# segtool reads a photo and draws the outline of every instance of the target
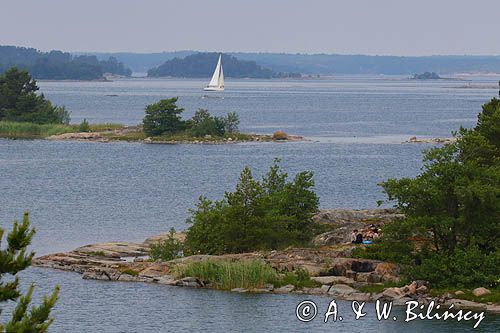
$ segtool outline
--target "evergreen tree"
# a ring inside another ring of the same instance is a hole
[[[36,82],[27,71],[18,69],[15,66],[0,76],[0,120],[24,122],[31,122],[40,124],[57,123],[69,123],[69,112],[63,107],[53,106],[49,100],[46,100],[43,94],[39,95],[35,92],[40,88],[37,87]]]
[[[185,128],[185,123],[181,118],[181,114],[185,109],[177,107],[176,103],[178,98],[162,99],[158,102],[147,106],[145,110],[146,115],[143,120],[144,131],[147,135],[156,136],[172,134],[180,131]]]
[[[499,285],[500,267],[500,248],[498,244],[500,227],[500,100],[494,98],[483,106],[483,110],[478,116],[477,126],[472,129],[461,128],[456,135],[456,142],[426,151],[422,171],[416,178],[390,179],[382,184],[387,195],[406,216],[404,220],[395,222],[384,227],[384,234],[380,243],[373,246],[366,253],[361,253],[369,257],[395,261],[403,265],[409,278],[429,280],[438,286],[454,286],[471,287],[484,286],[495,287]]]
[[[45,297],[41,305],[35,306],[28,310],[30,304],[34,286],[30,287],[28,292],[23,296],[19,290],[19,281],[17,273],[27,268],[31,263],[34,256],[34,252],[27,253],[27,248],[30,244],[36,230],[30,228],[28,213],[25,212],[22,224],[14,221],[13,229],[7,234],[7,247],[0,250],[0,302],[13,301],[17,301],[17,305],[14,310],[9,321],[0,325],[0,332],[38,333],[47,332],[49,326],[54,319],[50,317],[50,311],[54,306],[58,297],[59,288],[57,286],[50,297]],[[0,242],[3,240],[4,230],[0,228]],[[14,279],[10,281],[6,280],[7,275],[14,276]]]

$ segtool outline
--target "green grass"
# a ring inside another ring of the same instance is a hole
[[[278,287],[286,285],[293,285],[297,288],[301,289],[302,288],[308,288],[321,287],[321,283],[310,279],[308,272],[302,269],[297,270],[292,272],[287,272],[276,281],[274,283],[275,287]]]
[[[378,284],[372,284],[361,286],[358,288],[360,292],[367,293],[378,293],[382,292],[385,288],[397,287],[401,287],[405,284],[401,282],[399,283],[392,282],[390,281],[386,281],[386,282]]]
[[[52,135],[56,135],[66,133],[74,132],[75,130],[74,126],[70,125],[54,124],[47,124],[43,125],[25,122],[16,122],[0,121],[0,137],[9,138],[44,138]]]
[[[126,274],[133,276],[138,276],[139,274],[139,272],[134,270],[123,266],[118,269],[121,273]]]
[[[101,123],[97,124],[90,124],[90,131],[93,132],[109,131],[119,129],[125,128],[123,124],[113,123],[105,123],[99,124]]]
[[[68,125],[58,124],[47,124],[43,125],[26,122],[16,122],[0,121],[0,137],[16,139],[36,139],[45,138],[54,135],[79,132],[79,124]],[[170,135],[151,137],[151,141],[192,142],[196,141],[201,142],[221,142],[225,139],[231,138],[234,141],[248,141],[252,140],[252,136],[244,133],[233,133],[220,137],[213,136],[209,138],[201,137],[195,137],[187,132],[183,132]],[[149,137],[141,130],[130,132],[123,134],[107,133],[101,134],[110,140],[119,141],[141,141]],[[125,125],[114,123],[104,123],[102,124],[90,124],[90,132],[102,132],[122,129]]]
[[[453,298],[462,299],[482,303],[486,303],[490,302],[500,304],[500,287],[488,289],[491,291],[491,294],[479,297],[473,295],[472,290],[466,289],[431,289],[430,294],[436,297],[447,294],[451,294]],[[460,290],[465,293],[461,295],[455,295],[456,290]]]
[[[51,124],[46,124],[42,125],[28,122],[20,122],[0,121],[0,137],[17,139],[30,139],[45,138],[53,135],[57,135],[67,133],[74,133],[79,131],[78,129],[79,125]],[[93,132],[112,130],[124,128],[121,124],[106,123],[104,124],[91,124],[89,129]]]
[[[101,256],[101,257],[105,256],[105,255],[104,251],[94,251],[86,253],[90,256]]]
[[[297,288],[310,287],[317,287],[319,284],[311,280],[306,271],[288,272],[281,275],[272,267],[259,260],[233,262],[205,260],[176,266],[175,274],[178,278],[187,277],[195,277],[208,282],[212,283],[214,288],[225,290],[230,290],[234,288],[239,288],[252,289],[263,288],[269,284],[279,287],[284,285],[291,284]]]

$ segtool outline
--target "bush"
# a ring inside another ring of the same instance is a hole
[[[408,266],[406,274],[413,280],[426,280],[431,282],[433,286],[440,288],[450,286],[458,288],[476,287],[480,286],[490,288],[496,288],[500,282],[500,249],[493,253],[485,254],[475,247],[463,250],[457,250],[452,256],[443,256],[436,252],[432,252],[421,254],[422,259],[418,261],[418,264]]]
[[[199,109],[192,118],[186,121],[182,120],[181,113],[185,110],[176,106],[177,98],[163,99],[157,103],[149,105],[145,109],[146,114],[143,120],[143,126],[145,134],[149,136],[170,136],[181,133],[187,135],[197,137],[202,137],[208,135],[217,137],[221,137],[227,134],[233,134],[238,132],[239,119],[236,113],[228,113],[226,117],[222,117],[212,116],[206,109]]]
[[[168,238],[155,244],[152,244],[150,248],[150,258],[154,260],[159,260],[167,261],[182,257],[183,247],[182,243],[175,239],[175,229],[171,228],[167,237]]]
[[[276,281],[275,281],[273,286],[278,287],[286,285],[293,285],[297,288],[309,288],[320,287],[321,283],[311,280],[309,273],[305,270],[300,268],[292,272],[287,272],[281,277]]]
[[[87,120],[84,118],[82,122],[80,124],[78,128],[78,131],[81,132],[90,132],[91,130],[90,126]]]
[[[188,253],[220,254],[225,253],[237,253],[268,249],[276,249],[294,245],[305,245],[309,243],[315,232],[315,225],[312,220],[313,214],[317,212],[319,199],[312,190],[314,184],[312,172],[307,171],[298,173],[292,181],[287,181],[288,175],[281,170],[277,159],[266,176],[260,181],[254,179],[248,166],[241,172],[239,181],[234,192],[227,192],[222,200],[213,202],[201,196],[197,208],[191,211],[191,217],[186,221],[191,225],[187,232],[185,246]]]
[[[236,113],[228,113],[226,117],[222,117],[212,116],[207,110],[203,109],[199,109],[192,118],[187,123],[192,136],[200,137],[208,135],[221,137],[226,134],[230,134],[237,133],[238,129],[239,119]]]

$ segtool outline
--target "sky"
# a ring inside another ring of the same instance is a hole
[[[55,49],[66,51],[111,52],[126,51],[143,53],[180,50],[262,52],[396,55],[500,55],[500,0],[275,0],[24,0],[0,0],[0,45],[11,45],[33,47],[44,51]]]

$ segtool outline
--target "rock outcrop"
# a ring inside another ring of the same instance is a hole
[[[320,287],[298,289],[291,284],[277,288],[271,285],[251,290],[236,287],[233,292],[284,293],[294,293],[333,296],[338,299],[353,300],[366,302],[378,300],[391,301],[396,305],[404,305],[405,301],[414,300],[425,303],[433,299],[428,295],[429,285],[426,281],[415,281],[401,288],[385,288],[381,293],[367,293],[360,291],[365,286],[399,281],[399,269],[397,265],[376,260],[351,258],[351,252],[357,245],[346,243],[329,246],[320,246],[313,248],[290,248],[285,250],[265,251],[237,254],[216,255],[195,255],[181,258],[166,262],[147,260],[151,244],[164,240],[168,234],[165,233],[147,238],[143,243],[121,242],[100,243],[83,246],[69,252],[46,255],[32,260],[35,266],[78,272],[85,279],[108,281],[145,282],[192,288],[212,288],[210,281],[203,281],[196,277],[176,278],[175,267],[205,260],[234,262],[248,260],[260,260],[275,268],[280,273],[301,269],[306,270]],[[364,225],[371,223],[382,225],[404,217],[395,210],[384,209],[353,211],[335,209],[321,212],[314,217],[316,222],[352,227],[356,223]],[[500,313],[500,306],[496,304],[483,304],[458,299],[460,293],[456,292],[454,296],[448,295],[435,299],[440,304],[458,303],[457,307],[475,308]],[[487,295],[490,291],[485,288],[477,288],[472,292],[478,297]],[[177,233],[174,237],[182,242],[185,238],[185,233]]]
[[[316,223],[325,224],[332,226],[336,229],[323,233],[315,237],[312,243],[317,246],[332,245],[350,242],[351,233],[354,229],[363,230],[367,228],[371,224],[382,226],[393,221],[403,219],[405,215],[400,213],[395,209],[385,208],[387,209],[346,210],[348,209],[335,209],[323,210],[314,216],[313,219]]]

